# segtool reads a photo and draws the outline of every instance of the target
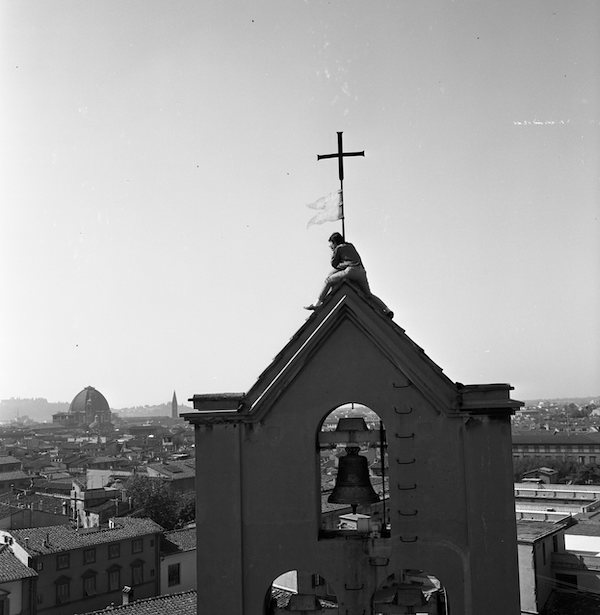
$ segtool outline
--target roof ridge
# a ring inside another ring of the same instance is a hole
[[[190,596],[197,594],[197,590],[189,590],[187,591],[170,594],[162,594],[136,600],[128,604],[117,605],[111,608],[105,608],[98,610],[88,612],[86,615],[93,615],[97,613],[103,613],[112,612],[121,609],[130,609],[131,607],[140,605],[145,603],[154,602],[161,600],[171,600],[180,597]]]

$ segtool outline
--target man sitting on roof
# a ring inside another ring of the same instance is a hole
[[[346,242],[340,233],[336,232],[329,237],[329,245],[333,252],[331,261],[334,271],[327,276],[325,283],[316,303],[304,307],[308,310],[315,310],[321,306],[327,295],[331,292],[344,280],[354,282],[367,296],[371,298],[382,312],[392,319],[394,314],[380,299],[371,293],[366,274],[361,258],[353,244]]]

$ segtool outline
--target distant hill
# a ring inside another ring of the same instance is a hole
[[[59,412],[67,412],[71,402],[49,402],[44,398],[11,398],[0,401],[0,422],[7,422],[26,417],[37,422],[52,422],[52,415]],[[140,406],[117,409],[110,410],[120,416],[171,416],[171,402],[161,404]],[[179,404],[179,412],[193,409],[183,404]]]
[[[70,402],[49,402],[44,398],[23,399],[19,398],[9,398],[11,399],[0,400],[0,421],[10,421],[21,418],[29,417],[31,420],[41,422],[45,421],[52,422],[52,415],[58,412],[63,412],[68,410]]]
[[[53,413],[68,411],[70,402],[49,402],[44,398],[11,398],[0,401],[0,422],[7,422],[20,418],[29,417],[32,421],[43,422],[51,422]],[[110,409],[120,416],[171,416],[171,402],[160,404],[129,407],[116,409]],[[541,402],[562,405],[573,403],[579,406],[584,406],[594,401],[598,403],[600,399],[600,395],[594,396],[559,398],[546,398],[529,400],[525,401],[526,406],[534,406]],[[179,411],[192,411],[191,407],[179,403]]]
[[[543,398],[531,400],[526,400],[524,403],[528,406],[534,406],[541,402],[547,404],[568,405],[569,403],[573,403],[579,406],[585,406],[595,401],[597,404],[600,399],[600,395],[595,396],[578,397],[558,398]]]
[[[117,409],[110,409],[120,417],[149,416],[171,416],[171,402],[155,405],[148,405]],[[190,411],[194,408],[182,404],[178,404],[179,412],[186,411]]]

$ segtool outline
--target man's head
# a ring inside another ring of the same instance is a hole
[[[339,232],[335,232],[329,237],[329,241],[331,245],[332,243],[334,247],[343,243],[344,243],[344,239],[340,233]]]

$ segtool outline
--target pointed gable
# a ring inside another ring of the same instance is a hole
[[[297,376],[327,344],[338,347],[336,362],[341,366],[345,364],[367,362],[365,350],[367,345],[375,352],[370,354],[368,369],[373,369],[372,356],[377,354],[377,360],[392,366],[398,376],[391,386],[398,388],[414,387],[437,411],[450,412],[490,407],[512,413],[521,403],[509,400],[508,391],[512,388],[505,384],[464,386],[451,381],[437,364],[391,319],[379,311],[364,293],[351,283],[343,283],[327,299],[323,306],[312,314],[262,373],[247,393],[196,394],[191,400],[196,410],[202,410],[206,420],[235,421],[251,422],[262,419],[276,401],[292,384]],[[186,414],[187,420],[193,420],[194,414]]]

